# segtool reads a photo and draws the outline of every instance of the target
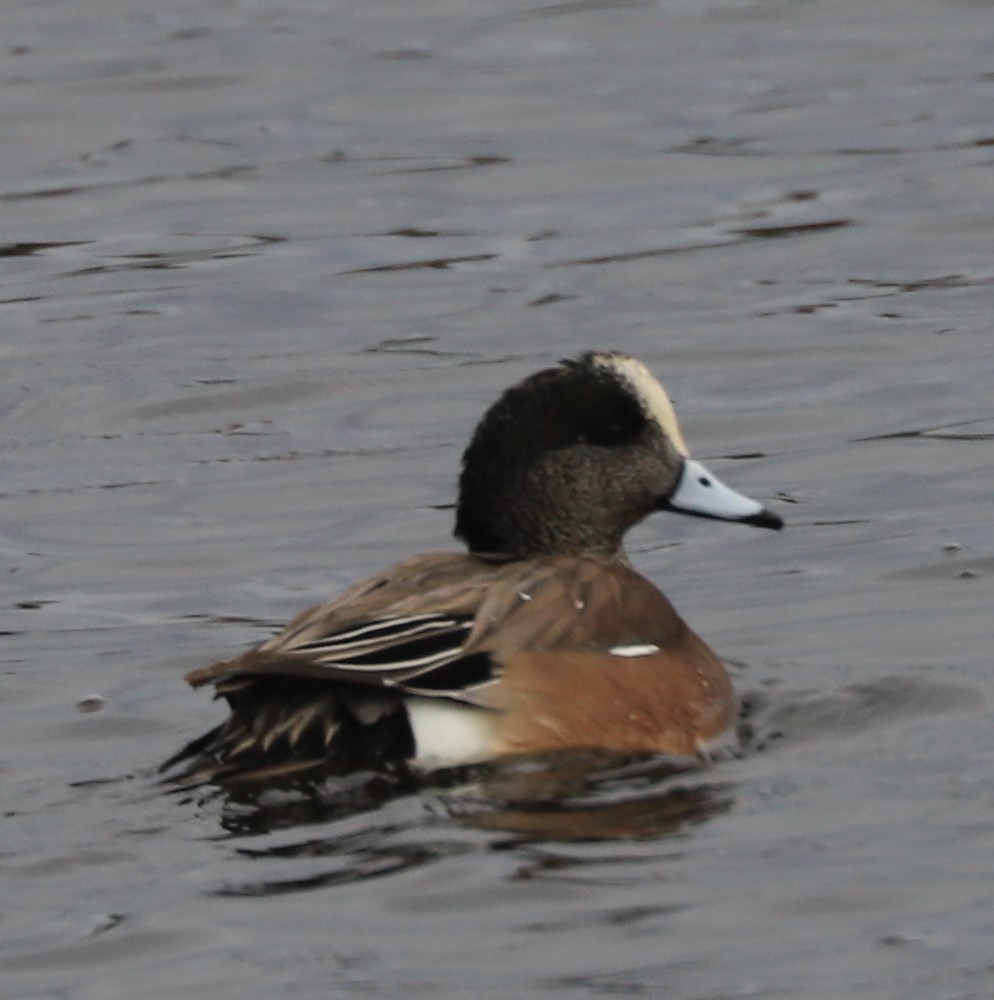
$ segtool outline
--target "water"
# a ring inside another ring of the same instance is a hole
[[[994,991],[991,762],[991,332],[992,143],[989,5],[966,0],[502,3],[408,0],[404,3],[94,0],[87,4],[9,2],[4,11],[1,319],[2,502],[0,980],[5,998],[65,998],[442,997],[663,995],[675,998],[986,998]],[[633,533],[631,555],[732,667],[755,733],[742,756],[695,775],[654,764],[568,776],[554,795],[530,774],[502,775],[495,786],[354,782],[312,798],[161,794],[154,766],[223,711],[182,685],[181,673],[254,643],[306,604],[405,554],[447,546],[459,453],[479,413],[508,383],[554,360],[594,346],[636,353],[667,381],[692,448],[734,487],[771,502],[790,522],[781,536],[662,515]]]

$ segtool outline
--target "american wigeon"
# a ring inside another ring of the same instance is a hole
[[[180,750],[164,767],[186,762],[185,775],[213,780],[284,773],[317,765],[346,768],[397,760],[428,767],[471,762],[512,754],[591,748],[628,753],[702,754],[729,729],[737,707],[727,671],[712,650],[686,625],[663,594],[628,563],[621,546],[625,532],[654,511],[668,510],[780,529],[780,517],[728,487],[689,455],[668,395],[640,361],[618,352],[596,352],[539,372],[509,389],[484,415],[463,457],[455,530],[469,551],[426,554],[398,563],[324,604],[304,611],[281,633],[241,656],[186,675],[193,688],[210,684],[230,705],[230,718]]]

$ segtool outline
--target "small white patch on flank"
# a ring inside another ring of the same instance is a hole
[[[612,371],[627,382],[643,404],[646,412],[654,418],[680,454],[686,458],[690,455],[678,423],[673,406],[664,388],[643,364],[635,358],[621,354],[601,354],[594,357],[595,364]]]
[[[492,739],[492,714],[484,709],[460,705],[440,699],[422,698],[410,698],[406,703],[409,721],[415,743],[415,757],[418,764],[429,768],[471,763],[486,759],[489,755]]]
[[[659,652],[659,646],[651,644],[634,644],[620,645],[610,648],[609,651],[612,655],[626,657],[637,657],[650,655]]]

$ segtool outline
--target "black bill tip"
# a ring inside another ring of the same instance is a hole
[[[765,508],[756,513],[741,519],[741,523],[777,531],[781,530],[784,526],[784,521],[779,515]]]

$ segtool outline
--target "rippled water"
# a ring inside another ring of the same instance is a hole
[[[965,0],[530,1],[97,0],[82,4],[15,1],[4,9],[0,389],[2,413],[0,683],[0,994],[12,998],[501,997],[637,995],[682,998],[988,998],[994,991],[994,816],[991,688],[994,197],[990,4]],[[302,606],[409,552],[447,546],[459,451],[481,410],[506,384],[555,359],[594,346],[628,349],[666,378],[693,449],[739,489],[771,501],[790,521],[781,536],[686,519],[657,517],[632,535],[632,556],[731,665],[747,706],[744,754],[694,774],[657,761],[454,774],[427,786],[371,775],[305,792],[163,794],[155,765],[222,713],[181,674],[257,641]]]

